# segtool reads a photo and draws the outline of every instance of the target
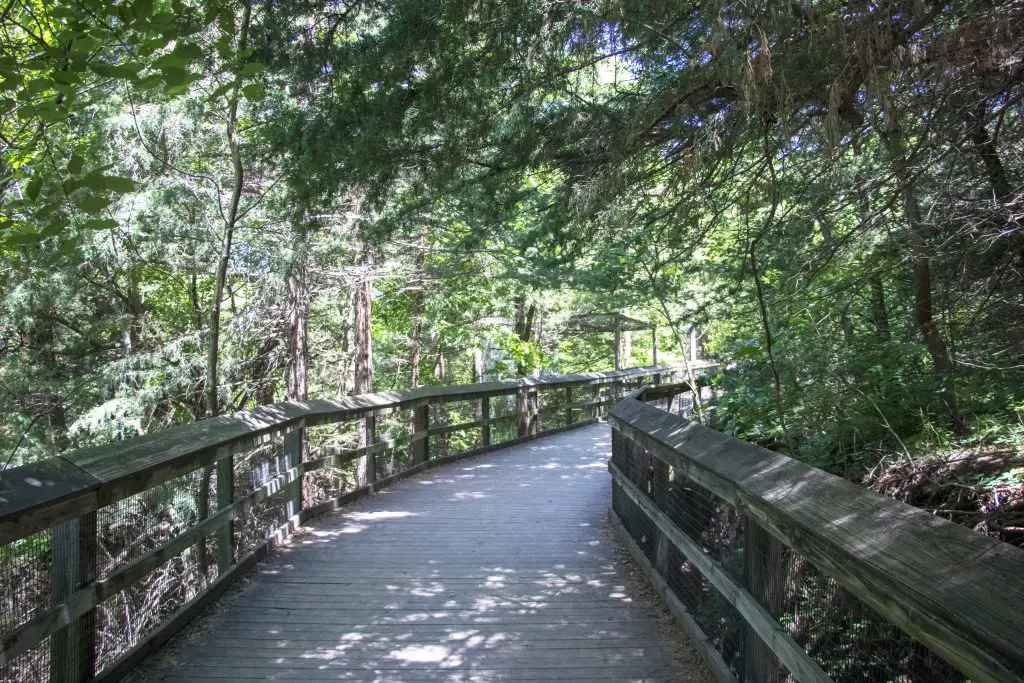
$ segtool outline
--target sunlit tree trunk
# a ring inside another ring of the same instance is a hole
[[[372,393],[373,375],[372,338],[371,332],[373,280],[372,276],[374,260],[373,252],[370,245],[364,244],[360,257],[359,277],[355,287],[354,305],[355,363],[354,383],[353,394]],[[369,460],[373,456],[362,456],[357,463],[357,477],[360,485],[365,485],[372,478],[373,466]],[[361,445],[369,445],[368,435],[372,434],[374,425],[372,416],[360,421],[358,428]]]

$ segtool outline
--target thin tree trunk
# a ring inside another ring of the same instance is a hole
[[[764,336],[766,352],[768,356],[773,379],[773,386],[780,427],[791,454],[795,455],[796,451],[786,423],[779,366],[775,353],[763,283],[761,279],[757,257],[757,247],[762,234],[758,234],[750,241],[748,254],[755,286],[755,290]],[[771,203],[769,213],[764,224],[764,229],[770,228],[775,219],[780,200],[777,179],[772,152],[766,136],[765,143],[765,155],[771,183]]]
[[[209,419],[218,415],[220,408],[218,397],[219,376],[218,372],[221,308],[230,261],[231,248],[235,229],[238,221],[240,201],[244,182],[244,170],[237,136],[238,106],[242,79],[236,78],[230,102],[226,132],[232,166],[232,189],[225,221],[222,245],[216,272],[214,291],[211,304],[205,385],[205,416]],[[209,513],[210,489],[214,464],[202,469],[197,512],[199,519],[205,519]],[[246,4],[243,11],[238,43],[239,50],[245,50],[251,15],[251,6]],[[207,576],[208,562],[205,538],[198,544],[198,560],[202,576]]]
[[[871,317],[875,327],[878,340],[885,343],[891,342],[891,329],[888,314],[883,280],[879,273],[873,273],[869,279],[869,284],[871,296]]]
[[[414,267],[415,271],[413,304],[412,315],[410,360],[411,371],[410,378],[410,386],[414,388],[421,386],[422,340],[421,342],[422,319],[425,302],[425,281],[423,276],[425,260],[425,233],[421,231],[419,237],[419,243]]]
[[[225,221],[222,245],[216,272],[213,298],[211,304],[207,359],[205,413],[207,418],[214,417],[219,413],[218,390],[218,372],[221,308],[230,261],[231,250],[234,233],[237,226],[240,202],[244,181],[244,171],[237,134],[239,92],[241,85],[241,79],[237,78],[230,101],[226,133],[232,166],[232,179],[231,194]],[[238,43],[238,51],[245,51],[251,15],[251,8],[247,3],[243,8],[242,19]]]
[[[632,333],[628,327],[622,331],[622,351],[623,367],[628,369],[628,368],[632,367],[632,358],[633,354],[632,341]],[[631,316],[631,309],[626,308],[624,314],[627,318]]]
[[[308,400],[309,351],[308,346],[308,322],[310,298],[306,227],[300,223],[295,228],[295,261],[286,281],[286,314],[288,329],[288,344],[289,358],[287,391],[289,400],[303,402]],[[308,437],[304,427],[299,438],[298,462],[290,463],[294,467],[307,459]],[[315,492],[310,477],[302,477],[303,499],[307,501],[314,500]]]
[[[902,130],[895,119],[889,118],[888,129],[882,132],[896,179],[902,188],[902,196],[912,270],[912,278],[914,287],[913,320],[926,345],[933,364],[933,369],[941,384],[940,401],[944,411],[958,434],[964,433],[965,425],[958,408],[954,379],[954,367],[948,347],[939,330],[934,316],[932,274],[930,257],[921,210],[916,193],[916,185],[909,170],[904,146]]]
[[[355,330],[355,377],[354,394],[372,393],[373,375],[372,338],[371,332],[373,279],[372,274],[374,258],[370,244],[364,244],[360,258],[359,278],[355,290]],[[360,485],[367,485],[372,480],[374,468],[369,455],[361,457],[357,463],[357,477]],[[374,425],[372,416],[362,419],[358,428],[361,445],[369,446]]]
[[[1001,203],[1005,202],[1012,192],[1010,180],[993,141],[984,123],[984,107],[980,107],[967,115],[967,121],[968,133],[975,150],[985,167],[995,199]]]

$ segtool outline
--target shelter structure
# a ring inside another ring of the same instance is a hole
[[[569,327],[585,332],[598,333],[614,333],[614,360],[616,369],[622,369],[622,331],[639,331],[650,330],[652,335],[652,364],[657,365],[658,342],[656,325],[648,323],[617,313],[591,313],[574,316],[567,322]]]

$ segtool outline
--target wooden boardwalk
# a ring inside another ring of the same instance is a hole
[[[610,479],[606,467],[611,442],[607,425],[579,429],[429,471],[313,523],[311,532],[259,567],[247,586],[223,600],[190,638],[145,663],[141,680],[171,682],[229,680],[364,680],[383,681],[614,680],[672,681],[687,678],[677,657],[681,643],[671,642],[662,612],[634,594],[622,554],[605,524],[610,500]]]

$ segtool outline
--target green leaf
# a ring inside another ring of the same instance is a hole
[[[147,20],[151,18],[153,14],[154,5],[153,0],[137,0],[131,4],[137,18]]]
[[[35,202],[39,195],[43,184],[41,176],[35,176],[28,184],[26,188],[25,195],[30,201]]]
[[[112,200],[108,197],[103,195],[84,195],[73,198],[73,201],[77,207],[88,213],[97,213],[110,205]]]
[[[185,84],[184,83],[188,80],[189,74],[185,69],[177,67],[168,67],[160,70],[164,81],[168,84],[172,86]]]
[[[10,244],[22,246],[32,244],[39,242],[42,236],[36,232],[19,232],[15,233],[9,233],[6,237],[5,241]]]
[[[153,67],[162,71],[171,68],[179,68],[187,66],[188,61],[177,54],[169,53],[161,56],[153,62]]]
[[[119,223],[115,219],[104,218],[102,219],[92,219],[88,220],[83,223],[83,228],[90,230],[109,230],[118,227]]]
[[[87,35],[83,35],[76,38],[72,43],[71,48],[72,52],[79,53],[89,53],[99,47],[99,41],[94,37]]]
[[[140,54],[143,56],[147,56],[151,55],[158,50],[164,47],[170,40],[162,37],[153,39],[143,42],[139,49]]]
[[[63,217],[58,217],[46,225],[43,229],[41,233],[43,236],[48,237],[56,236],[58,234],[69,225],[69,221]]]
[[[196,44],[179,42],[175,47],[172,54],[173,54],[184,60],[192,61],[201,59],[205,53],[202,48]]]
[[[135,191],[137,187],[136,183],[132,180],[128,178],[117,176],[110,176],[94,173],[90,174],[83,179],[83,184],[88,188],[99,191],[105,190],[109,190],[120,193],[126,193]]]
[[[149,90],[160,86],[164,82],[160,74],[154,74],[141,79],[136,83],[136,87],[142,90]]]
[[[235,15],[231,7],[224,7],[220,13],[219,22],[221,31],[228,36],[233,36],[235,33]]]
[[[267,68],[261,62],[249,62],[243,66],[239,72],[239,76],[243,78],[255,76],[263,72]]]
[[[143,67],[138,64],[117,64],[93,63],[88,66],[92,71],[101,77],[119,79],[134,80]]]
[[[265,87],[261,84],[257,83],[244,86],[242,90],[245,97],[250,100],[255,102],[261,100],[265,97],[266,93]]]
[[[70,174],[75,175],[80,174],[84,166],[84,159],[80,156],[74,153],[68,163],[67,169]]]
[[[226,84],[217,88],[210,94],[208,99],[213,100],[218,98],[226,94],[231,91],[234,86],[233,84]]]

